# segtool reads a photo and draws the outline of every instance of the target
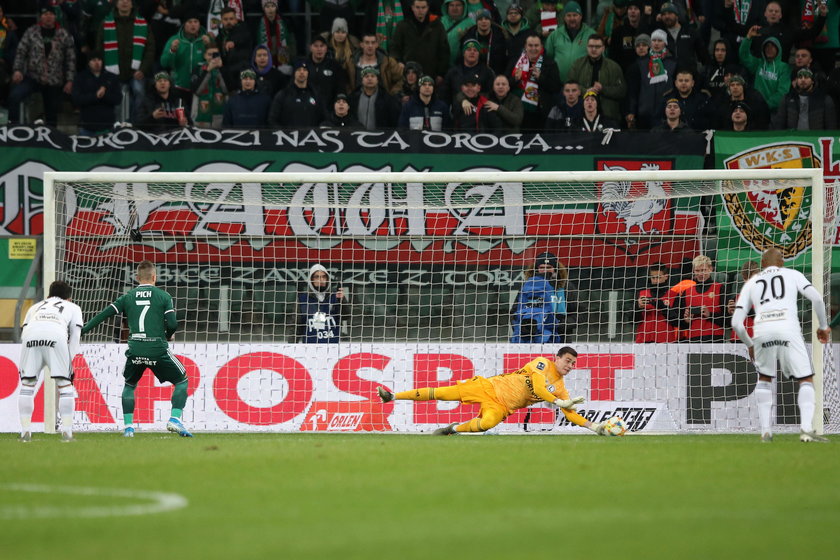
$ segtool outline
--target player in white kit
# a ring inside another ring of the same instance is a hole
[[[55,379],[59,394],[58,405],[61,418],[61,440],[66,442],[73,441],[72,424],[75,401],[75,392],[72,382],[73,371],[72,359],[78,352],[83,319],[80,307],[69,300],[72,294],[71,286],[62,281],[54,281],[50,286],[48,298],[35,304],[28,310],[23,324],[20,366],[21,388],[19,396],[19,410],[22,429],[20,441],[31,442],[31,420],[34,408],[35,389],[42,370],[46,366],[50,368],[50,376]]]
[[[761,441],[772,441],[771,412],[773,397],[771,381],[776,374],[777,362],[784,376],[796,378],[799,383],[798,402],[801,422],[800,442],[829,441],[816,433],[813,427],[815,404],[812,364],[805,343],[798,317],[797,297],[800,293],[811,301],[819,322],[817,336],[820,342],[827,343],[831,332],[828,326],[823,298],[802,273],[792,269],[784,268],[783,256],[778,249],[769,249],[762,254],[761,266],[762,270],[745,283],[737,300],[732,321],[733,328],[740,339],[748,347],[759,377],[755,391],[759,414]],[[754,337],[749,336],[743,322],[751,309],[755,309]]]

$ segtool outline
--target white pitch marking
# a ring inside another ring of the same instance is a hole
[[[87,496],[99,496],[149,501],[150,503],[107,506],[54,506],[0,505],[0,519],[23,519],[65,517],[96,517],[146,515],[179,509],[188,506],[188,501],[184,496],[172,493],[106,488],[63,486],[17,483],[0,484],[0,490],[48,494],[57,494]]]

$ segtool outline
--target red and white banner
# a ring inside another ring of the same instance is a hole
[[[426,432],[448,423],[465,421],[477,415],[477,406],[446,402],[399,401],[382,405],[375,393],[379,384],[396,391],[417,387],[444,386],[477,375],[490,376],[514,370],[536,356],[550,356],[557,348],[508,344],[349,344],[325,345],[269,344],[175,344],[172,348],[185,365],[191,381],[184,420],[194,431],[373,431]],[[645,432],[706,431],[728,432],[754,429],[756,416],[752,394],[756,375],[741,344],[636,345],[630,344],[577,345],[580,354],[576,369],[565,378],[571,395],[586,397],[580,413],[596,422],[617,413],[627,419],[632,431]],[[125,345],[87,344],[74,361],[77,393],[76,430],[117,430],[122,427],[121,397]],[[17,407],[19,345],[0,345],[0,432],[12,432],[20,430]],[[163,430],[170,408],[171,385],[159,385],[149,373],[137,387],[135,419],[141,430]],[[530,414],[529,429],[586,434],[561,417],[557,422],[553,408],[535,407]],[[522,409],[495,430],[502,432],[521,432],[526,411]],[[43,389],[38,390],[34,423],[43,422]],[[826,406],[837,408],[836,397],[826,394]]]

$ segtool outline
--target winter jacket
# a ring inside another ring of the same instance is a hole
[[[831,97],[818,89],[803,95],[792,89],[784,98],[773,121],[775,129],[799,129],[799,117],[804,97],[807,102],[807,130],[834,130],[837,124],[835,106]]]
[[[337,94],[346,92],[347,77],[344,68],[334,59],[327,55],[321,62],[316,63],[310,55],[307,61],[309,72],[308,83],[325,104],[331,104]]]
[[[170,70],[174,86],[186,90],[190,90],[192,73],[195,68],[204,64],[203,54],[206,48],[203,39],[207,32],[202,26],[194,38],[187,37],[182,26],[178,33],[174,35],[167,41],[161,56],[161,66]],[[172,52],[172,44],[176,39],[180,42],[176,52]]]
[[[215,42],[221,54],[223,65],[221,70],[228,89],[232,91],[239,88],[239,75],[241,71],[249,67],[251,58],[253,43],[252,35],[244,22],[238,22],[230,31],[220,26]],[[225,45],[228,41],[233,42],[235,46],[229,50],[225,49]]]
[[[134,9],[129,16],[122,17],[114,11],[114,22],[116,27],[117,45],[117,50],[119,69],[118,77],[121,82],[126,82],[133,78],[135,71],[132,67],[132,61],[134,42],[134,23],[137,15]],[[146,38],[146,44],[142,56],[139,69],[146,77],[150,77],[155,63],[155,38],[153,33],[149,31]],[[96,43],[100,52],[104,53],[104,23],[99,25],[96,37]]]
[[[466,75],[478,74],[480,80],[481,92],[488,92],[492,90],[492,86],[495,76],[494,71],[480,63],[473,67],[466,67],[461,63],[449,69],[440,88],[436,92],[441,100],[450,104],[460,91],[463,80]]]
[[[389,54],[401,62],[414,61],[419,63],[427,74],[434,76],[445,76],[448,67],[450,54],[449,45],[445,30],[439,19],[428,16],[424,22],[419,22],[410,14],[406,19],[398,23],[393,36],[389,44]]]
[[[753,88],[749,86],[745,86],[744,91],[744,98],[742,101],[748,105],[750,109],[748,121],[750,130],[767,130],[770,124],[770,112],[766,102],[763,96]],[[730,95],[726,94],[717,96],[711,100],[710,105],[714,110],[712,125],[716,130],[731,130],[731,121],[732,105],[736,102],[732,100]]]
[[[463,40],[473,39],[480,43],[480,53],[479,62],[485,64],[497,74],[504,72],[506,66],[508,61],[508,42],[503,28],[493,23],[490,30],[489,36],[484,37],[479,35],[477,25],[467,30]]]
[[[14,64],[13,71],[17,71],[41,84],[51,86],[63,86],[66,82],[74,81],[76,70],[76,60],[74,42],[69,33],[64,28],[56,28],[49,57],[46,53],[41,27],[37,24],[28,28],[23,35],[17,48]]]
[[[325,268],[319,263],[311,267],[305,289],[301,290],[298,294],[298,304],[297,343],[338,343],[340,339],[340,329],[342,305],[337,296],[337,288],[334,288],[331,281],[321,289],[312,284],[311,279],[316,272],[320,271],[328,274]]]
[[[635,115],[639,128],[649,128],[658,122],[662,116],[660,112],[662,99],[666,91],[671,89],[676,72],[676,60],[671,57],[667,57],[662,60],[665,71],[665,79],[660,76],[653,77],[649,76],[650,57],[638,57],[627,73],[627,90],[626,113]]]
[[[518,132],[524,116],[524,109],[521,100],[511,92],[500,101],[494,91],[487,95],[489,101],[496,102],[499,106],[496,112],[499,119],[498,122],[491,122],[491,128],[500,132],[509,133],[514,133]]]
[[[680,69],[688,69],[696,72],[698,68],[698,64],[702,66],[708,63],[710,59],[707,46],[696,30],[683,25],[678,32],[676,41],[667,28],[659,27],[665,31],[667,38],[667,50],[677,59],[677,67]]]
[[[374,103],[374,116],[377,130],[395,128],[397,126],[401,109],[399,100],[394,96],[385,91],[385,90],[379,86]],[[358,110],[360,99],[364,94],[362,88],[359,88],[350,95],[350,101],[351,113],[364,125],[364,119],[359,115]]]
[[[414,94],[403,106],[400,115],[398,123],[400,129],[441,131],[450,129],[451,127],[449,108],[447,104],[433,96],[428,104],[423,103],[418,94]]]
[[[78,74],[73,84],[72,95],[73,104],[80,109],[79,123],[81,128],[94,132],[109,129],[115,121],[115,107],[120,104],[122,97],[121,87],[116,75],[104,70],[96,77],[90,70],[86,69]],[[104,96],[98,99],[96,93],[103,85],[106,89]]]
[[[227,127],[246,128],[257,128],[264,127],[267,121],[271,104],[271,97],[261,92],[253,91],[242,91],[230,97],[225,105],[223,115],[223,125]]]
[[[322,121],[324,117],[323,104],[312,87],[308,85],[303,88],[298,88],[293,81],[290,85],[276,94],[271,104],[268,121],[271,126],[289,128],[308,128],[317,127]]]
[[[561,25],[553,32],[548,37],[545,41],[545,52],[555,60],[559,73],[560,79],[565,83],[568,79],[568,73],[574,61],[587,54],[586,46],[588,41],[589,36],[594,34],[595,30],[583,22],[580,29],[573,39],[569,35],[568,30],[565,25]]]
[[[771,43],[775,45],[779,53],[781,53],[781,46],[778,39],[774,37],[769,37],[762,42],[762,58],[754,57],[750,51],[752,39],[746,38],[742,41],[739,50],[742,63],[754,76],[754,87],[764,98],[771,112],[775,112],[785,95],[790,89],[790,68],[788,64],[781,61],[782,56],[778,55],[772,60],[763,57],[764,44]]]
[[[694,87],[687,97],[682,97],[678,90],[675,88],[668,90],[660,99],[659,109],[656,114],[658,118],[654,122],[664,119],[667,100],[673,98],[677,99],[682,110],[681,115],[682,120],[693,130],[707,130],[710,126],[710,96],[707,91]]]
[[[445,0],[441,8],[442,16],[440,20],[446,32],[450,51],[449,66],[453,65],[461,52],[461,45],[463,41],[464,35],[469,29],[475,25],[475,21],[467,15],[466,10],[464,10],[464,14],[462,18],[456,21],[448,16],[448,4],[453,0]]]
[[[397,61],[378,49],[376,53],[377,63],[377,68],[380,74],[379,79],[380,86],[391,94],[397,94],[401,91],[403,82],[403,73]],[[362,52],[358,51],[353,57],[354,74],[349,77],[349,89],[352,91],[361,85],[361,72],[362,68],[361,63]]]
[[[599,95],[602,114],[607,118],[617,121],[621,120],[620,104],[624,99],[627,92],[627,86],[624,80],[623,71],[616,62],[603,56],[600,60],[600,68],[597,81],[603,86]],[[594,65],[587,54],[574,62],[568,71],[568,80],[578,81],[583,91],[589,88],[594,84]]]

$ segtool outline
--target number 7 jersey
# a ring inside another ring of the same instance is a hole
[[[752,277],[744,284],[736,304],[736,312],[748,313],[751,309],[755,309],[754,337],[770,334],[792,334],[801,335],[801,327],[798,316],[798,297],[800,293],[809,299],[815,307],[821,326],[825,325],[825,312],[822,297],[803,274],[793,269],[770,266]]]

